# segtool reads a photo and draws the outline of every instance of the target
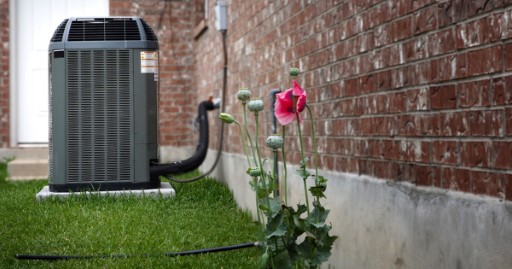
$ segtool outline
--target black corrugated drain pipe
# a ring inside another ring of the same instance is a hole
[[[206,157],[208,149],[209,135],[208,118],[207,111],[217,108],[211,100],[200,102],[198,109],[198,117],[197,119],[199,127],[199,141],[194,154],[189,158],[184,160],[176,161],[171,163],[161,164],[157,163],[152,165],[150,168],[150,176],[162,176],[172,174],[178,174],[188,172],[193,170],[199,167],[203,162]]]

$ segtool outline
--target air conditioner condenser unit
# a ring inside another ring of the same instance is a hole
[[[157,128],[158,62],[159,48],[157,39],[150,26],[139,17],[107,17],[105,18],[70,18],[63,21],[56,29],[49,46],[50,139],[49,143],[50,155],[49,187],[51,192],[62,192],[88,190],[112,190],[157,188],[161,185],[158,176],[150,173],[151,163],[157,162],[158,154]]]

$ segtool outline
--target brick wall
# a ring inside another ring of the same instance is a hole
[[[229,58],[228,97],[227,110],[241,120],[240,108],[233,95],[241,87],[250,87],[254,95],[264,98],[269,109],[268,92],[273,88],[287,88],[291,85],[286,71],[293,66],[301,67],[303,74],[297,79],[308,92],[308,101],[318,119],[315,126],[319,139],[320,161],[322,169],[375,176],[379,178],[492,196],[512,201],[512,58],[508,53],[512,48],[512,1],[416,1],[404,0],[382,1],[339,1],[329,0],[307,1],[253,1],[231,0],[229,6],[228,52]],[[213,19],[208,22],[211,28],[195,42],[195,85],[203,96],[218,87],[222,67],[219,55],[220,37],[214,32]],[[241,153],[237,128],[228,128],[226,151]],[[294,155],[291,159],[296,163],[298,159],[296,140],[293,134],[297,131],[292,127],[288,150]],[[312,136],[307,119],[304,124],[306,138]],[[270,133],[267,122],[263,134]]]
[[[110,16],[140,16],[151,26],[158,38],[160,49],[160,58],[159,81],[160,85],[159,98],[159,121],[160,135],[159,139],[160,145],[187,146],[195,144],[195,136],[189,134],[194,130],[193,122],[196,116],[196,91],[193,87],[193,58],[191,53],[193,49],[194,7],[186,0],[171,1],[161,0],[156,1],[152,0],[133,1],[119,0],[110,0]]]
[[[9,144],[9,0],[0,0],[0,148],[7,147]]]

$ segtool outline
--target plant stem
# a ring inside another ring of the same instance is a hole
[[[243,131],[241,126],[237,121],[233,122],[238,126],[241,134],[242,142],[243,149],[248,163],[248,168],[252,167],[251,166],[250,160],[249,157],[246,146],[245,136],[244,135],[244,131]]]
[[[258,197],[258,188],[257,177],[253,177],[253,185],[255,189],[255,197],[257,216],[258,222],[263,228],[263,223],[262,223],[260,215],[261,215],[261,212],[259,208]]]
[[[288,204],[287,187],[287,168],[286,163],[285,144],[287,143],[283,143],[282,150],[281,148],[282,154],[283,163],[284,173],[284,202],[286,206]],[[282,129],[282,136],[284,142],[285,140],[285,127],[283,124]]]
[[[258,164],[252,140],[250,135],[249,132],[247,125],[246,107],[245,103],[244,105],[243,103],[243,108],[244,122],[244,126],[246,134],[248,138],[250,144],[251,150],[253,157],[254,163],[257,167]]]
[[[258,113],[256,112],[254,113],[255,117],[256,128],[255,133],[255,146],[256,154],[260,170],[261,170],[261,175],[260,177],[262,181],[263,187],[265,188],[265,192],[269,191],[268,190],[266,183],[265,173],[263,170],[263,166],[260,155],[259,148],[259,142],[258,144],[259,136],[258,138],[259,132],[259,120]],[[266,196],[267,204],[270,214],[268,215],[272,215],[269,198],[270,197]]]
[[[310,118],[311,122],[312,136],[312,140],[314,152],[314,156],[315,174],[315,181],[317,180],[318,176],[318,152],[317,145],[316,141],[315,134],[314,120],[312,112],[309,106],[309,105],[306,104],[306,107],[309,113]]]
[[[278,161],[278,156],[277,149],[273,149],[273,160],[272,175],[273,183],[272,181],[273,187],[273,193],[275,198],[279,198],[279,187],[278,185],[276,189],[276,186],[279,181],[277,177]]]
[[[301,157],[301,164],[300,166],[303,173],[304,175],[306,171],[305,164],[304,150],[302,134],[301,128],[299,120],[299,112],[296,112],[296,115],[299,138],[300,149]],[[309,199],[308,195],[307,182],[306,181],[307,177],[303,177],[304,188],[306,203],[308,219],[310,215],[310,210]]]
[[[311,110],[309,106],[309,105],[306,104],[306,107],[309,113],[310,118],[311,122],[312,138],[313,147],[314,151],[314,157],[315,175],[315,185],[318,186],[318,152],[316,140],[315,135],[314,118]],[[317,203],[319,202],[319,198],[317,196],[315,199]]]

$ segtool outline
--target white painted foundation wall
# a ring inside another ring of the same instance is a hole
[[[369,269],[399,268],[404,269],[512,269],[512,203],[493,198],[473,195],[432,188],[420,187],[405,183],[387,181],[351,174],[328,172],[320,172],[328,181],[326,207],[331,210],[328,221],[332,223],[333,228],[332,233],[339,237],[335,244],[331,258],[324,268]],[[255,197],[249,186],[249,177],[245,174],[246,160],[243,155],[223,153],[218,166],[212,175],[229,186],[241,208],[247,208],[255,215]],[[304,202],[302,180],[291,173],[299,167],[288,165],[289,172],[292,176],[288,178],[290,204],[295,204],[299,201]],[[216,151],[210,151],[200,170],[208,170],[216,155]]]

